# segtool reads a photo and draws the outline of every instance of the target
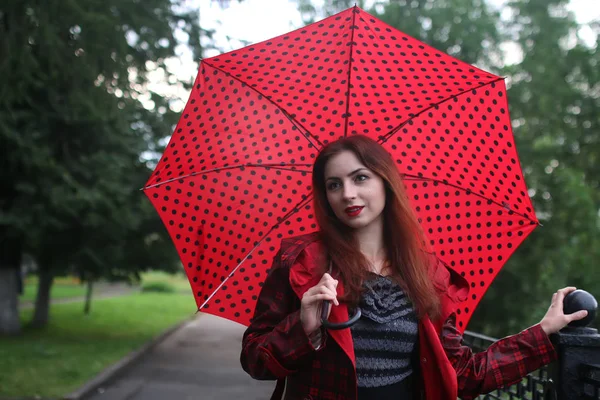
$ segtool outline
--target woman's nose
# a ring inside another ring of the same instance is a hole
[[[356,190],[355,186],[350,184],[346,184],[345,186],[344,184],[343,193],[344,199],[352,199],[356,198]]]

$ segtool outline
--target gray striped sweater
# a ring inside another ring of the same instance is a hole
[[[414,310],[410,301],[398,284],[387,277],[371,274],[372,278],[365,282],[365,291],[361,299],[360,304],[362,315],[358,322],[351,327],[356,358],[356,370],[359,387],[377,387],[393,384],[401,381],[411,375],[412,371],[411,360],[411,354],[414,350],[418,335],[418,321]]]

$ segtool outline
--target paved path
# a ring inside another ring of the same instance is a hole
[[[275,385],[275,381],[256,381],[249,377],[241,368],[239,361],[242,334],[245,328],[239,324],[207,314],[201,314],[168,337],[119,376],[109,386],[98,389],[96,393],[84,400],[166,400],[170,399],[185,400],[229,400],[233,399],[256,400],[268,399]]]

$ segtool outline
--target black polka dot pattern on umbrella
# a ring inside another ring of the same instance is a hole
[[[503,206],[474,193],[434,181],[412,176],[405,176],[405,183],[409,197],[415,206],[416,213],[428,239],[430,247],[435,250],[436,256],[453,269],[461,273],[470,283],[469,299],[462,307],[462,312],[457,320],[464,325],[469,314],[466,309],[473,311],[474,307],[484,294],[490,283],[508,258],[537,224],[525,217],[507,209]]]
[[[240,168],[224,169],[200,174],[190,178],[183,178],[146,190],[154,205],[159,211],[174,242],[198,300],[206,301],[242,260],[250,266],[238,270],[234,280],[244,282],[240,287],[246,289],[251,285],[255,291],[259,288],[258,282],[264,280],[268,257],[261,258],[265,250],[253,250],[257,244],[268,237],[268,244],[278,235],[293,236],[317,230],[314,217],[305,206],[310,202],[311,176],[306,170],[278,167],[249,166]],[[245,269],[252,273],[252,284],[244,280]],[[255,262],[263,268],[254,269]]]
[[[312,209],[311,168],[316,156],[324,144],[346,135],[363,134],[378,140],[390,152],[404,178],[408,193],[432,248],[440,259],[467,279],[471,287],[468,299],[457,307],[459,329],[464,330],[476,306],[501,267],[537,224],[518,160],[511,129],[505,85],[503,79],[454,58],[408,36],[355,7],[324,20],[267,41],[203,60],[186,106],[163,155],[144,190],[159,213],[174,242],[188,276],[198,306],[204,311],[248,325],[262,283],[283,238],[317,231]]]

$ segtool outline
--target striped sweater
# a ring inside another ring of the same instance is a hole
[[[356,370],[359,387],[377,387],[389,385],[399,382],[412,374],[411,358],[418,336],[418,321],[414,310],[410,301],[398,284],[387,277],[372,274],[372,278],[364,282],[365,290],[360,302],[362,315],[358,322],[351,327],[356,358]]]

